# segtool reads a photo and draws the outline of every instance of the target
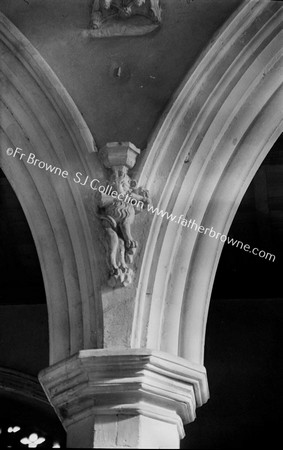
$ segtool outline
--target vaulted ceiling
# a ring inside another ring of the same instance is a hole
[[[65,86],[81,112],[99,147],[113,141],[131,141],[141,149],[145,148],[150,134],[169,100],[199,56],[219,29],[242,2],[242,0],[198,0],[194,1],[182,0],[162,0],[162,25],[159,31],[144,36],[112,39],[89,39],[82,36],[89,23],[91,0],[32,0],[28,1],[10,0],[1,0],[0,9],[19,29],[40,53]],[[116,71],[120,68],[118,77]]]

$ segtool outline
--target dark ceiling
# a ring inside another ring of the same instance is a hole
[[[28,39],[54,71],[74,101],[85,120],[99,148],[108,142],[121,141],[131,141],[139,148],[144,149],[149,135],[154,131],[156,123],[173,94],[206,46],[243,0],[162,0],[162,25],[159,30],[144,36],[112,39],[85,39],[81,32],[88,26],[91,0],[0,0],[0,9],[18,28]],[[118,68],[121,76],[116,76]]]

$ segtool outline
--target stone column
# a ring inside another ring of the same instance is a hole
[[[50,401],[67,431],[67,448],[179,448],[179,442],[184,436],[183,425],[194,420],[196,406],[200,406],[207,401],[209,395],[205,369],[188,363],[186,360],[157,351],[142,349],[130,349],[126,350],[84,350],[71,357],[44,370],[39,375],[39,379]]]

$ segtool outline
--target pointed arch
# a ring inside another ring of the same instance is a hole
[[[89,222],[86,193],[72,180],[77,170],[97,178],[104,176],[97,156],[95,143],[89,130],[77,108],[67,92],[51,69],[32,45],[4,15],[0,13],[1,89],[0,93],[1,121],[1,165],[23,208],[33,235],[39,257],[46,292],[49,322],[50,346],[50,365],[84,348],[98,348],[102,346],[103,325],[99,276],[101,263],[94,245],[93,232]],[[7,155],[6,149],[20,147],[26,155],[33,153],[38,159],[68,172],[68,177],[51,174],[27,162],[27,158],[12,157]]]
[[[139,170],[139,182],[147,187],[152,194],[156,206],[178,218],[180,214],[205,228],[212,227],[222,234],[227,234],[239,204],[256,171],[282,130],[282,4],[275,2],[248,1],[244,3],[222,30],[185,79],[155,132]],[[199,365],[203,365],[203,359],[206,321],[212,286],[223,243],[154,214],[151,219],[149,236],[145,246],[138,284],[132,335],[132,347],[146,346],[181,356]]]

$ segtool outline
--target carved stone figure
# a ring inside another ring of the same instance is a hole
[[[92,8],[90,23],[90,35],[96,37],[103,37],[127,35],[139,35],[149,33],[158,27],[161,22],[161,9],[159,0],[94,0]]]
[[[104,163],[109,169],[109,159],[107,164],[105,158],[110,156],[111,151],[114,158],[110,164],[113,172],[106,190],[107,193],[97,191],[98,204],[99,210],[99,217],[106,232],[108,256],[108,261],[110,272],[109,285],[113,287],[121,285],[125,286],[131,283],[133,276],[133,270],[127,265],[132,263],[138,244],[132,235],[131,227],[135,219],[135,215],[143,210],[149,202],[149,196],[148,191],[140,187],[136,188],[136,181],[131,179],[128,173],[128,168],[132,167],[133,159],[129,158],[129,152],[138,151],[131,143],[131,147],[126,143],[116,144],[116,147],[110,144],[104,148]],[[112,165],[120,162],[124,164],[119,165]]]

